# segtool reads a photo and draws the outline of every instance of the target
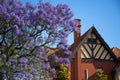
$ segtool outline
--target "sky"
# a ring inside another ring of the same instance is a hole
[[[54,5],[61,4],[67,4],[70,8],[73,13],[74,14],[73,19],[81,19],[81,34],[83,34],[94,24],[95,27],[100,34],[104,40],[109,46],[110,48],[115,47],[116,47],[120,48],[120,0],[41,0],[44,2],[49,2]],[[31,2],[32,4],[36,4],[40,1],[38,0],[21,0],[19,1],[26,2]],[[68,39],[68,43],[70,46],[73,42],[73,34],[70,34]]]

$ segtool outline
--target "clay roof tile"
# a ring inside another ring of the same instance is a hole
[[[114,54],[115,54],[118,59],[120,59],[120,49],[116,47],[113,47],[112,50]]]

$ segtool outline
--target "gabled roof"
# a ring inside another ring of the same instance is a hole
[[[82,35],[80,41],[76,47],[74,47],[75,48],[71,51],[74,53],[70,56],[70,58],[74,58],[75,55],[80,47],[83,43],[85,39],[87,39],[90,34],[92,33],[96,34],[96,35],[99,39],[109,52],[110,54],[114,59],[115,60],[117,60],[116,56],[114,54],[110,48],[101,36],[98,32],[94,26],[92,26],[87,32]],[[72,46],[75,44],[73,42]],[[72,47],[71,47],[71,48],[72,48]]]

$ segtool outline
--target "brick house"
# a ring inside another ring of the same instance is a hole
[[[85,32],[82,36],[80,31],[81,25],[80,20],[78,19],[76,19],[78,24],[78,32],[74,32],[74,41],[72,45],[71,45],[69,49],[72,51],[72,55],[68,58],[70,58],[70,61],[68,69],[70,71],[71,75],[69,80],[95,80],[95,75],[97,70],[103,70],[105,75],[107,75],[107,80],[120,80],[120,49],[119,49],[115,47],[111,49],[110,48],[98,32],[94,26],[93,26],[86,32]],[[63,51],[58,49],[52,49],[53,51],[52,53],[58,54],[56,55],[60,57],[66,57],[60,53],[63,53]],[[50,50],[51,52],[51,48]]]
[[[72,55],[70,57],[69,72],[70,70],[71,74],[70,80],[95,80],[95,74],[97,70],[104,70],[104,74],[108,75],[107,76],[107,80],[120,80],[120,79],[114,78],[114,77],[119,75],[120,76],[120,67],[118,58],[116,56],[107,44],[98,32],[94,26],[91,27],[87,32],[82,35],[81,34],[80,30],[81,26],[80,21],[81,20],[77,19],[78,27],[79,32],[74,32],[74,42],[70,47],[71,52],[72,50]],[[119,70],[117,73],[116,74],[116,70]],[[120,54],[119,52],[118,54]]]

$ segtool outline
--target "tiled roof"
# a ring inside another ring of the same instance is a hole
[[[68,56],[62,53],[64,53],[64,49],[57,48],[53,48],[47,47],[47,56],[50,56],[54,54],[58,56],[59,57],[66,57]]]
[[[113,47],[112,50],[113,52],[120,61],[120,49],[116,47]]]
[[[57,52],[58,51],[60,50],[57,48],[49,48],[48,46],[48,53],[47,54],[48,56],[53,54]]]

